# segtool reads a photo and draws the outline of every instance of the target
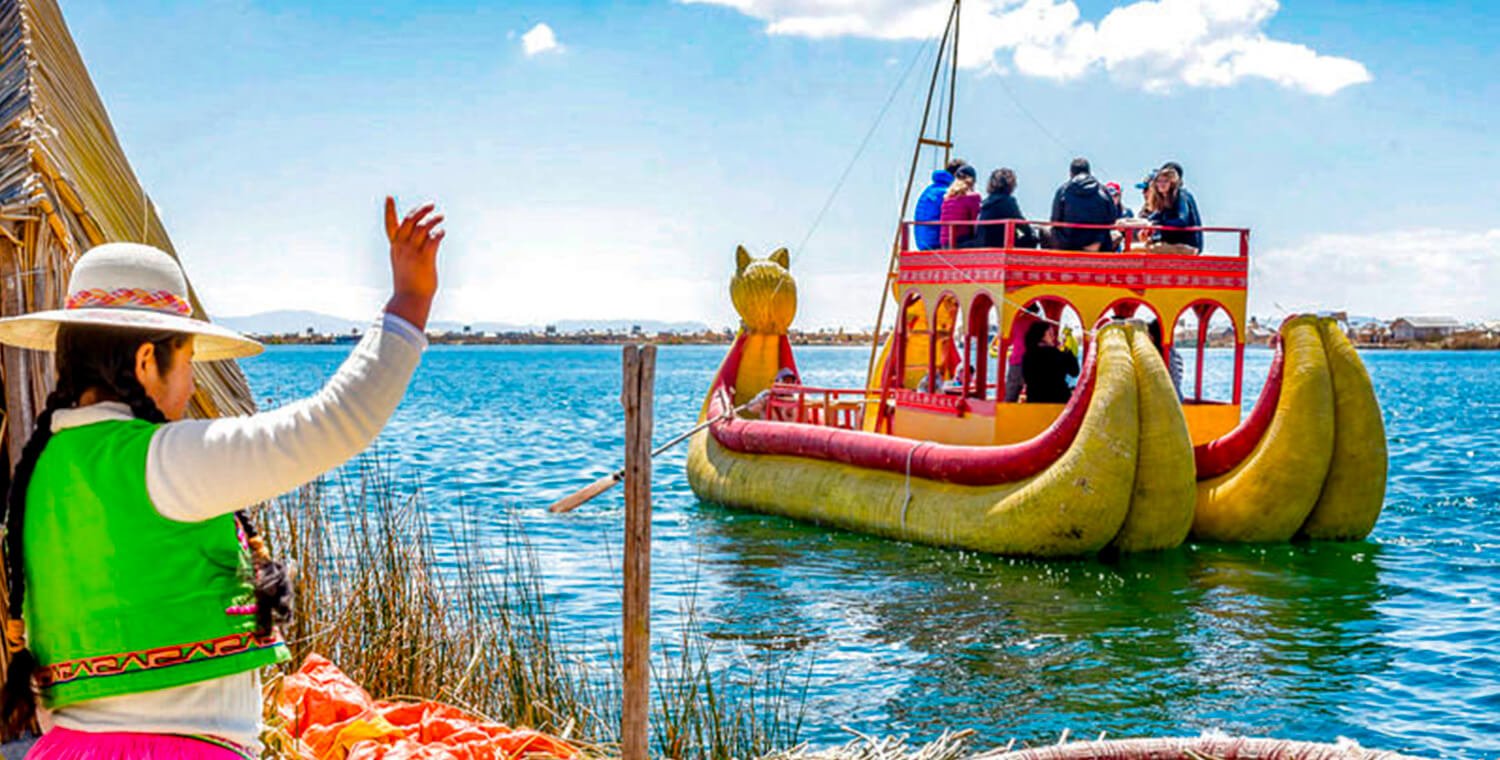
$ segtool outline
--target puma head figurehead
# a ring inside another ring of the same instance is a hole
[[[794,278],[789,274],[789,254],[786,248],[779,249],[765,259],[755,260],[741,245],[737,250],[737,270],[730,284],[730,294],[734,305],[741,318],[744,329],[751,333],[776,335],[785,334],[796,313],[796,287]]]

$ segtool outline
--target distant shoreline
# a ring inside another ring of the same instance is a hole
[[[452,332],[427,335],[431,345],[626,345],[644,343],[660,345],[730,345],[735,335],[721,332],[692,334],[662,333],[653,335],[637,334],[499,334],[479,335]],[[793,346],[869,346],[873,337],[868,333],[803,333],[793,330],[788,337]],[[250,336],[266,345],[351,345],[358,340],[359,335],[255,335]]]
[[[733,342],[733,335],[713,334],[681,335],[677,334],[639,335],[531,335],[521,336],[448,334],[428,335],[430,345],[487,346],[566,346],[651,344],[660,345],[727,346]],[[1500,340],[1473,340],[1460,337],[1436,341],[1416,341],[1375,343],[1357,342],[1353,344],[1356,349],[1375,351],[1482,351],[1500,350]],[[789,334],[790,344],[801,347],[834,346],[858,347],[870,345],[872,338],[868,333],[794,333]],[[359,336],[347,335],[250,335],[264,345],[297,346],[354,345]],[[1208,343],[1209,348],[1233,348],[1233,344],[1215,340]],[[1267,343],[1247,343],[1247,349],[1270,349]],[[1175,345],[1183,349],[1191,349],[1193,344],[1180,342]]]

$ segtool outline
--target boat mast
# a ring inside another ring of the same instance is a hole
[[[898,221],[889,258],[887,276],[882,284],[882,289],[867,371],[867,388],[874,375],[875,364],[881,341],[881,328],[888,298],[892,298],[892,286],[897,276],[899,256],[902,246],[903,223],[907,215],[921,157],[926,148],[942,148],[944,165],[951,159],[953,145],[952,136],[954,107],[956,92],[957,59],[961,0],[954,0],[940,42],[930,81],[917,141],[914,150],[898,216]],[[943,126],[942,139],[929,138],[927,134],[933,103],[945,65],[948,69],[946,122]]]

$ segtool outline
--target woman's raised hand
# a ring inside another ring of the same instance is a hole
[[[445,218],[440,214],[433,214],[435,204],[427,203],[410,211],[398,221],[395,199],[387,195],[384,208],[385,226],[390,245],[390,262],[393,279],[393,294],[384,311],[400,317],[419,329],[425,330],[432,300],[437,288],[436,254],[446,231],[435,229]]]

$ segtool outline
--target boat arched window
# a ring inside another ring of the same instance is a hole
[[[1186,404],[1240,404],[1244,345],[1241,326],[1236,324],[1233,314],[1222,304],[1210,299],[1200,299],[1189,304],[1177,315],[1169,334],[1172,350],[1180,356],[1183,364],[1183,381],[1181,391]]]

